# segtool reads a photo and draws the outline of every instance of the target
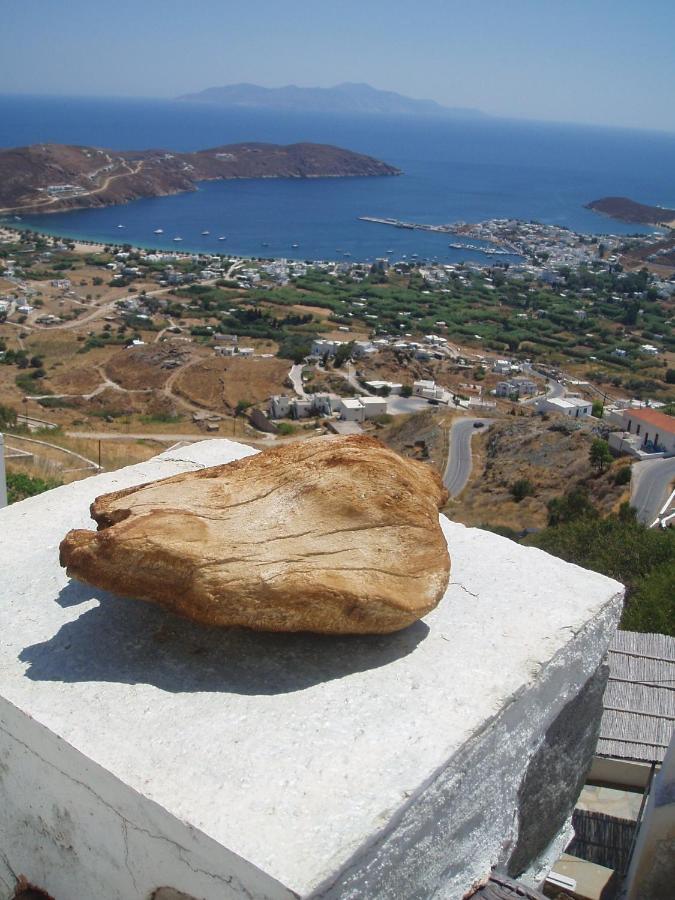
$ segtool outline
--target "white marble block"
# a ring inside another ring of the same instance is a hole
[[[206,900],[237,898],[458,898],[495,865],[516,875],[535,864],[564,824],[594,749],[603,686],[602,661],[620,613],[623,591],[619,583],[490,533],[442,520],[452,560],[451,584],[437,609],[423,621],[395,635],[363,637],[267,634],[209,629],[176,618],[151,605],[110,595],[69,580],[58,562],[58,544],[69,528],[93,526],[87,508],[96,495],[255,452],[229,441],[215,439],[165,453],[149,462],[73,483],[0,511],[0,899],[9,898],[20,875],[58,899],[146,900],[161,886]]]

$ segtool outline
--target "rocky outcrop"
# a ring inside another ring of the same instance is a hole
[[[423,464],[405,460],[370,437],[352,436],[345,438],[317,438],[247,457],[231,463],[181,475],[98,497],[90,509],[99,531],[72,530],[60,544],[61,563],[72,577],[101,588],[158,604],[200,623],[275,631],[312,631],[328,633],[386,633],[404,628],[433,609],[446,591],[451,566],[437,511],[448,498],[437,474]]]
[[[663,225],[671,228],[675,226],[675,210],[662,207],[643,204],[626,197],[605,197],[588,203],[587,208],[618,220],[645,225]]]

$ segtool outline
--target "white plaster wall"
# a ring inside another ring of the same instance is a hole
[[[0,900],[9,900],[21,875],[59,900],[144,900],[158,887],[170,886],[202,900],[286,900],[294,894],[190,825],[173,818],[166,811],[134,791],[0,697]],[[179,781],[179,771],[172,774]]]

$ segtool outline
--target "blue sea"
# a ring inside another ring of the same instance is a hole
[[[675,207],[675,134],[528,122],[486,117],[478,119],[377,118],[361,116],[292,115],[258,111],[234,110],[181,102],[149,100],[0,96],[0,146],[15,146],[38,142],[57,142],[125,149],[161,148],[186,151],[243,141],[295,142],[308,141],[331,143],[385,160],[404,171],[401,177],[299,180],[243,180],[203,183],[195,193],[140,200],[124,206],[23,218],[25,225],[60,235],[106,242],[126,242],[147,247],[215,252],[256,257],[370,260],[381,256],[430,258],[445,262],[488,258],[474,251],[459,251],[448,247],[449,235],[402,230],[358,221],[359,216],[391,217],[425,223],[472,222],[495,217],[512,217],[562,225],[578,231],[621,234],[649,231],[597,215],[583,207],[588,201],[609,195],[624,195],[646,203]]]

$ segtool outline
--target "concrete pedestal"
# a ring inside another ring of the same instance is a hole
[[[620,584],[500,537],[442,520],[453,563],[452,582],[438,608],[423,621],[395,636],[338,638],[209,630],[175,618],[157,608],[69,582],[58,563],[58,543],[71,527],[92,527],[87,506],[100,493],[244,456],[251,449],[221,439],[166,453],[150,462],[72,484],[0,511],[0,898],[9,897],[19,874],[61,900],[77,897],[110,900],[148,898],[161,886],[198,898],[458,898],[495,864],[517,876],[543,854],[569,814],[593,752],[604,684],[601,663],[619,616],[622,592]]]

